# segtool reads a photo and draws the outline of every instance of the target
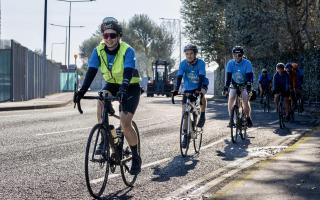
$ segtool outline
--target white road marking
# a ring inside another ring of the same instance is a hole
[[[271,125],[276,123],[280,121],[278,120],[274,120],[276,121],[269,122],[268,125]]]
[[[242,165],[230,171],[229,171],[221,176],[217,177],[219,178],[214,179],[202,186],[193,191],[190,195],[190,197],[199,197],[203,194],[208,191],[213,187],[222,182],[228,178],[232,176],[240,171],[249,167],[253,165],[259,161],[261,159],[252,159],[254,160],[250,160]]]
[[[42,136],[47,135],[58,134],[62,133],[71,132],[82,130],[85,130],[93,128],[91,127],[84,127],[86,128],[81,128],[68,130],[62,131],[52,132],[46,133],[36,134],[36,136]]]
[[[246,161],[250,158],[246,157],[245,157],[236,160],[232,162],[226,166],[212,172],[200,178],[193,181],[188,184],[182,186],[178,189],[172,192],[165,198],[163,199],[169,199],[172,197],[177,197],[201,183],[212,178],[229,169],[235,167],[241,163]]]

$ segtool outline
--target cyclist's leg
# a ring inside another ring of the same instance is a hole
[[[98,100],[97,105],[97,117],[98,123],[102,123],[102,119],[104,108],[104,103],[102,101]],[[115,95],[115,90],[114,92],[115,88],[112,85],[108,84],[106,84],[102,89],[102,90],[106,90],[109,96],[110,95]],[[96,154],[101,154],[102,152],[104,142],[103,137],[101,137],[101,141],[98,146],[96,150]],[[111,150],[114,151],[114,149]]]
[[[138,139],[137,134],[132,126],[132,119],[139,103],[140,97],[140,86],[138,85],[130,85],[128,89],[128,97],[129,97],[127,101],[121,104],[120,109],[120,118],[121,126],[124,132],[124,135],[130,147],[132,154],[132,163],[130,171],[130,173],[134,175],[140,173],[141,169],[141,160],[140,156],[138,152]]]
[[[248,127],[250,127],[254,124],[252,124],[251,112],[251,108],[249,100],[248,93],[246,89],[244,89],[240,92],[242,92],[242,96],[243,104],[244,113],[246,114],[247,118],[247,123]]]
[[[102,101],[98,100],[97,105],[97,117],[98,123],[102,123],[102,116],[104,107],[104,103]],[[107,84],[101,89],[107,91],[108,95],[112,95],[115,96],[116,94],[116,92],[117,88],[116,88],[111,84]]]
[[[228,112],[230,117],[231,115],[232,109],[235,103],[237,93],[236,95],[236,89],[232,88],[230,88],[229,91],[228,106]]]
[[[289,118],[290,106],[290,102],[289,98],[290,96],[290,92],[288,91],[284,92],[283,93],[285,105],[285,108],[286,118]]]
[[[200,107],[200,112],[201,112],[199,120],[197,126],[199,127],[203,127],[205,123],[205,114],[207,103],[207,101],[205,97],[205,92],[204,95],[202,92],[201,94],[201,98],[200,102],[201,100]]]
[[[229,91],[228,105],[228,109],[229,117],[231,117],[233,106],[234,108],[236,98],[237,96],[237,90],[233,88],[230,88]],[[230,119],[228,126],[229,127],[233,127],[233,126],[235,122],[234,123],[233,119]]]

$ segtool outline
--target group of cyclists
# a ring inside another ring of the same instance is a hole
[[[303,111],[302,85],[303,83],[303,71],[295,61],[286,64],[282,63],[278,63],[276,66],[276,71],[272,79],[266,68],[262,69],[262,72],[259,77],[259,90],[262,103],[263,96],[267,94],[270,95],[274,94],[275,107],[278,109],[279,98],[281,94],[284,98],[285,110],[285,118],[288,122],[290,119],[290,113],[295,111],[296,101],[299,97],[301,100],[301,111]]]
[[[141,159],[137,149],[137,137],[135,131],[132,127],[132,119],[139,103],[140,96],[141,92],[139,82],[140,79],[136,64],[135,50],[128,44],[121,40],[122,32],[122,28],[118,21],[112,17],[105,17],[101,24],[100,29],[103,39],[97,47],[93,50],[88,63],[88,70],[81,88],[75,93],[74,102],[78,104],[84,96],[91,84],[99,68],[105,80],[106,84],[103,89],[107,91],[110,95],[119,97],[120,106],[120,123],[132,153],[132,164],[129,173],[137,175],[141,170]],[[239,86],[241,90],[244,112],[246,116],[247,126],[252,128],[251,108],[249,100],[253,84],[253,68],[250,60],[244,57],[244,49],[240,46],[235,46],[232,50],[233,58],[227,63],[226,70],[226,82],[224,91],[229,94],[228,103],[228,110],[230,115],[231,109],[234,104]],[[177,95],[183,78],[184,86],[184,94],[188,93],[195,93],[201,96],[201,112],[197,127],[203,127],[206,120],[205,114],[207,102],[205,97],[208,87],[209,82],[206,76],[205,62],[197,56],[198,51],[197,46],[190,44],[184,47],[185,59],[181,61],[177,75],[177,82],[172,94],[173,96]],[[297,95],[301,95],[302,76],[296,63],[289,63],[286,65],[279,63],[276,67],[277,71],[272,80],[266,69],[262,69],[262,74],[259,78],[260,96],[271,89],[274,92],[276,101],[279,94],[286,96],[287,109],[289,104],[288,100],[291,90]],[[100,123],[103,110],[103,105],[101,101],[97,107],[97,118]],[[95,153],[100,155],[103,144],[103,140],[98,146]],[[183,95],[182,105],[186,102],[186,96]],[[181,144],[186,145],[186,137]],[[232,121],[227,126],[233,126]]]

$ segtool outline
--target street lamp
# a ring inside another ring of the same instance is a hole
[[[68,66],[67,63],[67,59],[66,61],[67,57],[67,52],[68,36],[68,30],[69,26],[56,24],[50,23],[50,25],[54,26],[61,27],[65,28],[66,35],[65,42],[65,65]],[[70,28],[82,28],[86,26],[84,26],[70,26]]]
[[[71,29],[71,5],[72,3],[89,2],[96,1],[94,0],[81,0],[83,1],[79,0],[56,0],[59,1],[68,2],[69,4],[69,20],[68,31],[69,35],[68,39],[69,37],[68,44],[68,56],[67,73],[67,83],[68,85],[69,86],[69,73],[70,57],[70,39],[71,41],[70,37],[71,33],[70,27]],[[68,87],[68,89],[70,88]]]
[[[160,18],[162,20],[175,21],[173,22],[178,21],[179,27],[179,62],[181,62],[181,20],[177,18],[162,18],[164,17]]]
[[[53,46],[57,44],[66,44],[63,42],[55,43],[55,42],[51,44],[51,61],[52,59],[53,55],[52,57],[53,53]]]
[[[72,3],[87,2],[91,2],[96,0],[81,0],[83,1],[79,0],[56,0],[59,1],[68,2],[69,4],[69,20],[68,31],[69,35],[68,39],[69,37],[68,44],[68,62],[67,69],[69,69],[70,61],[70,39],[71,41],[70,37],[71,33],[70,27],[71,29],[71,5]]]

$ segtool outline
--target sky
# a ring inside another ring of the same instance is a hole
[[[70,53],[70,64],[74,64],[74,54],[78,54],[81,43],[92,35],[98,28],[103,18],[107,16],[112,16],[116,18],[120,21],[127,21],[136,14],[146,14],[159,25],[162,22],[161,17],[170,18],[181,18],[180,10],[181,4],[180,0],[97,0],[93,2],[83,2],[79,3],[75,2],[71,4],[71,26],[85,26],[82,28],[71,28]],[[44,14],[44,0],[1,0],[1,39],[12,39],[24,46],[32,50],[43,50]],[[54,44],[57,43],[65,43],[66,37],[66,28],[52,26],[49,24],[68,25],[69,15],[69,3],[56,0],[48,0],[47,24],[47,56],[50,60],[51,54],[54,61],[65,63],[65,44]],[[177,46],[173,56],[178,58],[178,48]],[[77,59],[78,66],[81,66],[81,60]]]

